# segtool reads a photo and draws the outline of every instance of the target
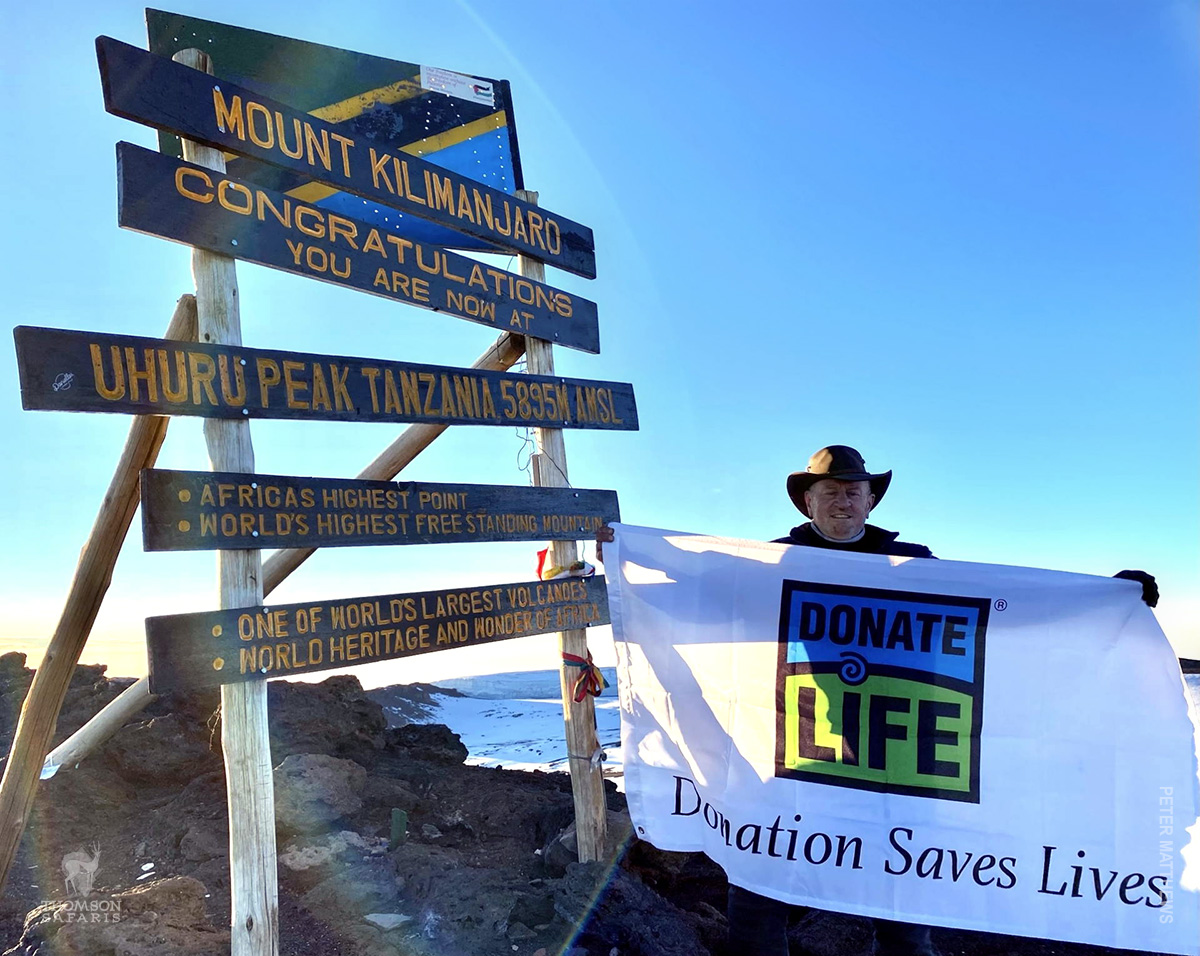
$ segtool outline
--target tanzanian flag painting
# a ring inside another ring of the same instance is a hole
[[[374,56],[182,15],[146,9],[150,52],[167,57],[193,46],[211,55],[214,75],[255,90],[336,125],[344,125],[354,139],[418,157],[507,193],[524,188],[508,82]],[[401,220],[400,232],[421,241],[458,248],[492,249],[480,240],[310,180],[299,174],[240,156],[226,156],[230,174],[326,210],[394,229]],[[160,151],[180,157],[179,139],[160,131]]]

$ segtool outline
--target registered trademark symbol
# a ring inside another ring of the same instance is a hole
[[[995,599],[994,606],[995,610],[1001,612],[1007,609],[1007,601],[1004,599]]]

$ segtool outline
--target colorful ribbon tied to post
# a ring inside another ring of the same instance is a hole
[[[563,651],[563,665],[581,668],[581,673],[575,681],[573,698],[576,703],[582,702],[585,696],[589,694],[594,697],[598,697],[607,685],[605,680],[599,668],[594,665],[590,651],[586,659]]]

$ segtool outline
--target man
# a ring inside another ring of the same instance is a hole
[[[820,449],[811,457],[806,470],[789,475],[787,482],[788,493],[795,506],[812,521],[793,528],[789,535],[774,542],[857,552],[929,558],[935,557],[927,546],[898,541],[898,534],[865,523],[866,518],[888,489],[892,476],[891,471],[876,475],[868,474],[862,456],[850,446],[835,445]]]
[[[805,471],[792,473],[787,480],[787,491],[794,505],[809,521],[793,528],[788,535],[773,542],[834,550],[931,559],[936,558],[926,545],[900,541],[898,534],[866,523],[866,519],[888,490],[893,473],[870,474],[859,451],[844,445],[830,445],[812,454]],[[787,933],[789,905],[730,884],[728,902],[730,953],[739,956],[788,956]],[[874,953],[880,956],[934,956],[929,927],[874,918]],[[1159,592],[1152,576],[1143,571],[1125,570],[1114,576],[1141,582],[1144,602],[1154,608]],[[602,561],[602,542],[613,540],[613,530],[606,526],[597,531],[597,558]]]
[[[891,483],[892,471],[876,475],[868,474],[863,457],[852,446],[834,445],[821,449],[811,457],[806,470],[788,475],[787,491],[795,506],[812,521],[793,528],[789,535],[772,542],[855,552],[929,558],[935,557],[927,546],[897,540],[898,534],[866,523],[867,516],[883,497]],[[1150,607],[1156,606],[1160,594],[1154,577],[1142,570],[1121,570],[1114,577],[1135,581],[1143,586],[1142,600]]]
[[[835,550],[923,558],[936,557],[926,545],[899,541],[898,534],[866,523],[867,516],[887,492],[892,476],[891,470],[881,474],[870,474],[860,453],[850,446],[836,445],[824,447],[810,457],[806,471],[792,473],[787,480],[787,491],[793,503],[810,521],[793,528],[789,535],[774,542]],[[788,905],[730,884],[728,899],[729,937],[732,951],[747,956],[788,956],[787,935]],[[931,956],[935,953],[927,927],[876,918],[874,953]]]

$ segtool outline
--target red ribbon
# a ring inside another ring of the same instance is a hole
[[[594,697],[598,697],[606,686],[606,682],[599,668],[594,665],[590,651],[586,659],[563,651],[563,666],[572,666],[581,668],[581,672],[574,684],[574,694],[573,698],[576,703],[582,702],[585,696],[589,694]]]

